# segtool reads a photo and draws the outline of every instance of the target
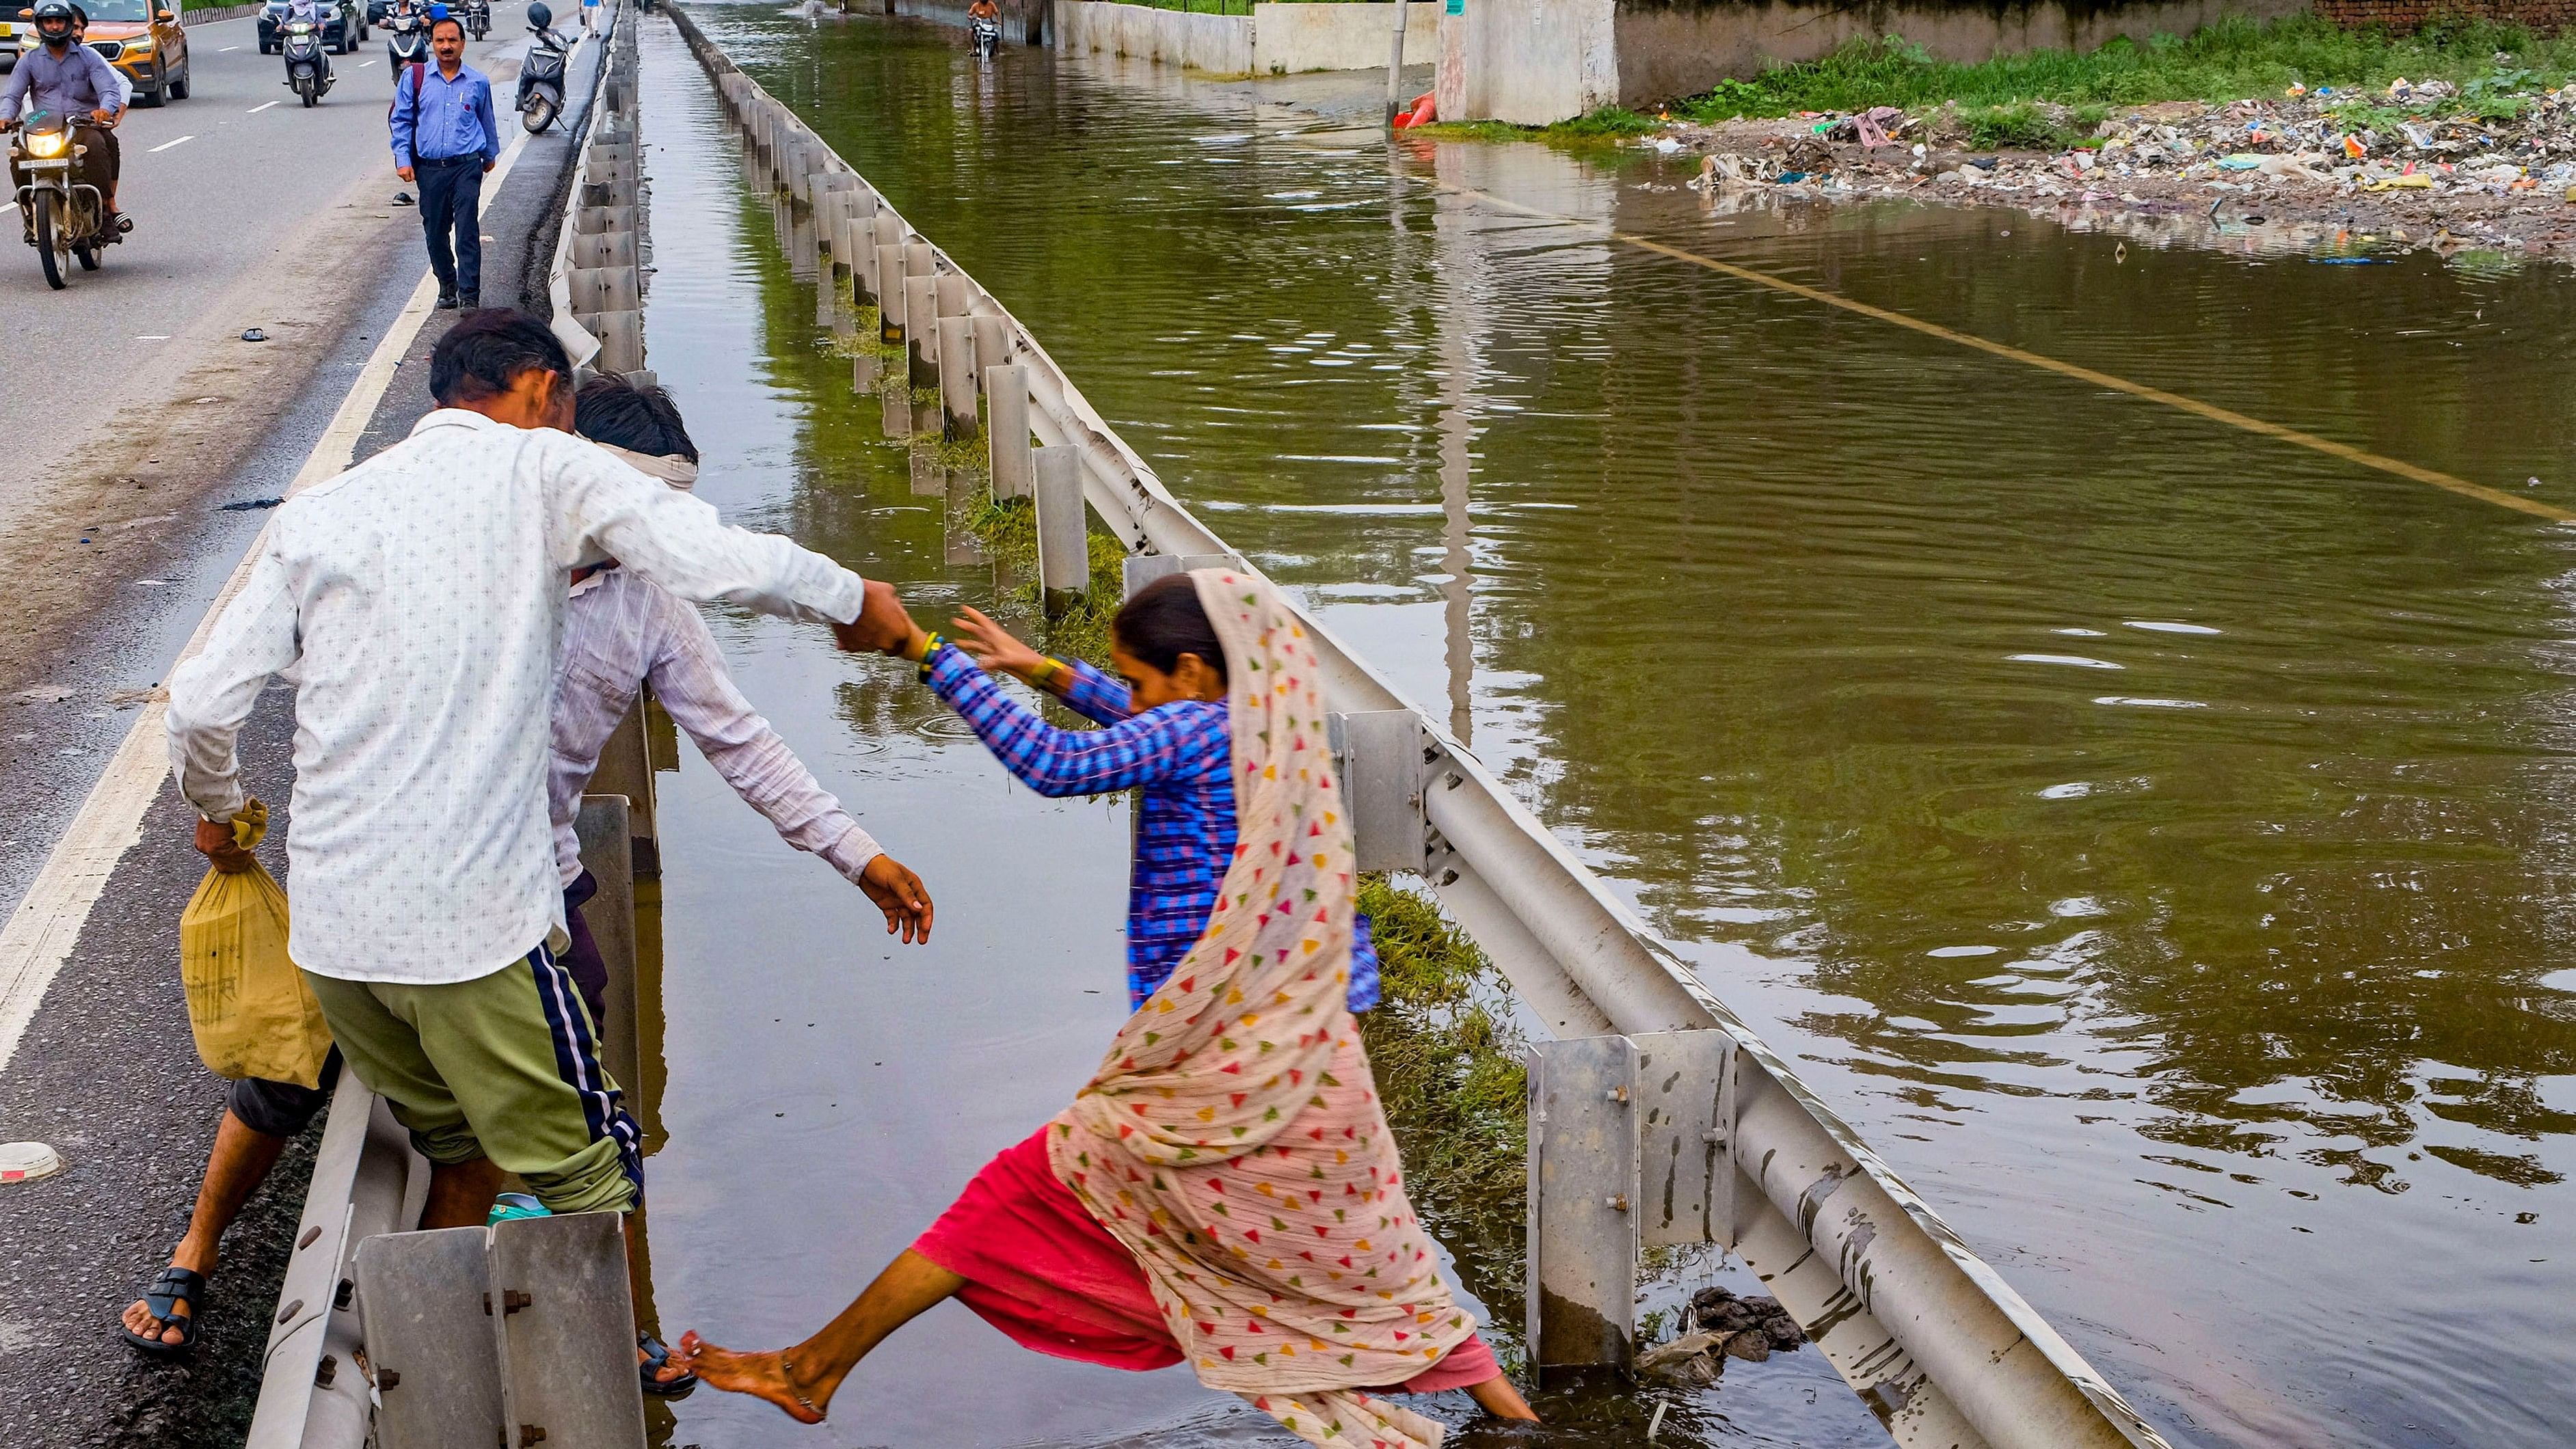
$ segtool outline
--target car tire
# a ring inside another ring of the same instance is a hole
[[[169,84],[169,94],[172,99],[188,99],[192,88],[192,63],[184,61],[178,74]]]
[[[138,85],[135,95],[135,103],[142,108],[155,109],[164,106],[169,98],[168,79],[165,73],[157,86],[147,89]]]

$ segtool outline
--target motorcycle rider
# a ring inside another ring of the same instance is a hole
[[[324,34],[327,13],[317,0],[290,0],[283,21],[287,24],[302,22],[313,25],[320,68],[319,78],[324,88],[332,81],[333,75],[328,46],[320,43]]]
[[[69,0],[39,0],[32,13],[40,46],[21,55],[0,98],[0,134],[15,128],[25,116],[37,111],[59,112],[69,117],[87,116],[87,123],[75,122],[74,143],[86,148],[77,175],[101,190],[105,207],[107,240],[116,240],[131,229],[131,222],[117,210],[117,185],[122,160],[112,129],[124,112],[113,70],[93,49],[75,42],[76,12]],[[13,183],[24,185],[13,164]]]
[[[994,0],[972,0],[967,11],[970,20],[977,20],[998,23],[1000,13]]]

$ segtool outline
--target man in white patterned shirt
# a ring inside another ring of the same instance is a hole
[[[244,805],[233,742],[271,673],[297,684],[296,771],[288,845],[294,896],[289,945],[352,1071],[387,1100],[433,1168],[423,1228],[481,1224],[507,1171],[554,1211],[642,1211],[639,1138],[616,1083],[598,1065],[594,1023],[555,953],[565,923],[546,790],[556,653],[570,570],[612,559],[678,595],[828,623],[844,649],[884,650],[894,634],[892,592],[782,538],[723,527],[712,510],[572,436],[571,365],[545,326],[519,314],[492,310],[463,317],[433,350],[430,389],[440,404],[400,444],[291,498],[275,513],[247,583],[171,681],[168,726],[177,784],[201,814],[197,843],[220,870],[248,868],[227,824]],[[915,886],[894,892],[907,940],[927,928],[930,907]]]

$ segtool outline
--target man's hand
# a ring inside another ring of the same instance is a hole
[[[957,632],[957,644],[987,670],[1009,673],[1024,679],[1047,662],[1047,657],[1023,643],[992,619],[973,607],[965,607],[951,625]]]
[[[488,175],[496,168],[497,161],[492,159],[486,159],[482,165],[482,173]]]
[[[207,857],[215,870],[227,874],[242,873],[254,868],[257,862],[253,853],[236,845],[232,823],[200,819],[196,825],[194,845],[196,849]]]
[[[887,854],[880,853],[863,869],[858,885],[884,913],[889,935],[900,931],[905,944],[928,942],[933,920],[933,905],[918,876]]]
[[[849,652],[897,652],[913,636],[915,626],[890,584],[875,580],[866,581],[862,612],[858,618],[846,624],[834,623],[833,630],[840,647]]]
[[[406,166],[398,166],[395,171],[399,179],[406,183],[415,183],[414,167]]]
[[[113,127],[117,118],[117,113],[112,109],[103,108],[92,111],[91,119],[101,127]]]

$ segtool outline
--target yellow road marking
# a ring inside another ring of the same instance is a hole
[[[1531,218],[1597,230],[1613,239],[1663,256],[2097,386],[2155,402],[2219,423],[2315,451],[2359,465],[2556,522],[2576,522],[2576,512],[2126,379],[1942,326],[1919,318],[1622,231],[1605,223],[1570,217],[1517,203],[1471,188],[1436,182],[1441,188]]]

